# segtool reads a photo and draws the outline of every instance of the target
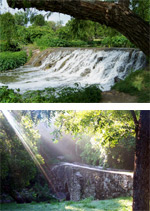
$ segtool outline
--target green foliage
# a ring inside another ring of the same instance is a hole
[[[111,144],[105,146],[101,143],[90,138],[85,136],[81,136],[83,137],[77,142],[77,146],[79,147],[81,151],[80,155],[84,163],[86,163],[92,165],[99,165],[104,167],[108,167],[120,169],[124,169],[133,170],[134,158],[135,138],[131,137],[125,138],[127,139],[121,139],[117,141],[119,142],[114,145],[116,146],[111,147]]]
[[[56,31],[57,35],[59,38],[59,39],[70,40],[71,40],[71,37],[69,28],[66,24],[66,26],[60,28]]]
[[[56,127],[61,128],[60,132],[70,133],[78,140],[77,145],[82,150],[81,156],[84,161],[90,164],[97,165],[110,166],[108,167],[126,168],[129,161],[129,164],[131,160],[126,159],[127,156],[133,159],[133,154],[135,142],[135,137],[134,123],[131,116],[130,112],[126,111],[68,111],[59,115],[56,121]],[[133,162],[127,167],[131,169],[133,168]],[[124,154],[122,153],[124,150]]]
[[[84,103],[96,102],[100,102],[101,98],[101,92],[97,86],[88,86],[90,87],[81,88],[75,87],[77,88],[71,88],[69,87],[63,88],[59,90],[52,88],[47,88],[43,91],[37,90],[39,91],[31,91],[27,92],[22,96],[25,98],[25,102],[40,102],[59,103]]]
[[[21,101],[21,96],[18,91],[19,91],[19,89],[15,91],[12,89],[8,89],[8,87],[6,86],[4,86],[0,88],[0,102],[3,103],[18,103],[16,102],[20,103]]]
[[[48,35],[44,35],[46,36],[42,36],[41,39],[36,39],[36,45],[39,47],[46,47],[44,48],[51,47],[68,47],[68,41],[66,40],[62,40],[56,37],[52,37],[51,35],[51,37]]]
[[[110,37],[110,36],[104,38],[101,42],[102,45],[107,47],[111,47],[109,46],[114,47],[135,47],[125,36],[121,35],[117,36]]]
[[[61,124],[61,123],[64,118],[64,123],[62,129],[66,131],[67,132],[72,132],[72,134],[76,136],[84,131],[86,135],[93,136],[94,134],[94,140],[98,143],[100,140],[103,146],[108,144],[109,143],[113,148],[120,138],[124,138],[129,136],[134,136],[135,133],[134,128],[134,124],[131,117],[130,112],[124,111],[80,111],[76,112],[72,111],[68,111],[64,114],[60,114],[57,121],[58,125]],[[73,120],[76,119],[76,121]]]
[[[1,35],[0,39],[6,41],[7,44],[10,45],[15,35],[15,21],[13,15],[7,12],[7,13],[0,15],[0,35]]]
[[[31,43],[30,33],[29,29],[24,26],[19,25],[15,27],[17,27],[17,39],[20,44],[26,44]]]
[[[50,47],[74,47],[91,46],[95,47],[99,46],[126,47],[135,47],[123,36],[115,30],[105,26],[103,26],[98,23],[90,21],[76,19],[72,18],[64,27],[61,22],[55,23],[51,21],[45,21],[43,15],[37,15],[37,12],[25,11],[27,12],[22,12],[16,13],[14,17],[7,12],[7,16],[11,16],[12,22],[9,26],[8,30],[6,26],[8,25],[2,15],[1,16],[4,23],[1,28],[6,30],[1,30],[4,38],[1,42],[5,42],[7,44],[0,44],[1,51],[7,51],[12,50],[18,48],[12,42],[18,43],[21,45],[26,45],[29,43],[37,43],[35,44],[41,48],[39,49],[44,49]],[[33,23],[29,28],[25,27],[29,20]],[[11,48],[9,47],[10,43],[12,46]],[[6,21],[9,22],[9,20]]]
[[[16,68],[20,66],[25,64],[27,60],[27,56],[26,52],[22,51],[18,52],[6,52],[0,53],[0,71],[3,71]]]
[[[27,204],[13,204],[15,203],[7,204],[2,204],[2,208],[1,206],[2,211],[7,210],[25,210],[23,211],[30,210],[32,211],[41,210],[47,211],[52,210],[61,210],[59,211],[68,210],[73,210],[78,211],[76,210],[85,211],[98,211],[96,210],[103,211],[105,210],[110,211],[108,210],[115,211],[131,211],[132,209],[132,198],[126,197],[123,198],[119,198],[107,200],[98,200],[92,201],[87,200],[87,202],[83,200],[78,202],[70,202],[52,203],[41,203],[35,204],[37,203]]]
[[[52,37],[54,34],[54,32],[50,29],[49,29],[46,27],[35,26],[31,26],[28,28],[28,32],[30,37],[30,42],[33,43],[36,39],[40,38],[45,35],[48,37]]]
[[[18,25],[23,26],[27,24],[29,20],[28,18],[28,14],[25,12],[20,12],[20,10],[17,14],[16,12],[14,16],[15,22],[15,24]]]
[[[14,103],[12,102],[36,103],[85,103],[100,102],[101,98],[101,91],[97,86],[93,86],[93,85],[88,87],[82,88],[77,88],[79,87],[72,88],[68,87],[60,89],[48,88],[44,89],[46,90],[28,91],[23,94],[24,95],[19,94],[19,90],[18,89],[16,93],[14,90],[10,89],[7,88],[9,87],[4,87],[0,88],[0,102],[2,103],[9,102]]]
[[[57,33],[59,38],[73,40],[71,39],[78,40],[82,40],[88,42],[96,40],[94,39],[98,39],[100,40],[108,36],[112,37],[121,35],[120,33],[113,29],[109,27],[104,26],[96,22],[84,20],[80,20],[72,18],[65,26],[59,29]]]
[[[80,148],[81,152],[80,157],[81,157],[83,162],[91,165],[98,165],[105,166],[105,162],[104,164],[103,159],[100,151],[98,147],[97,146],[93,146],[90,139],[92,138],[86,136],[82,136],[82,138],[77,142],[77,146]]]
[[[87,42],[80,40],[70,40],[72,41],[68,42],[69,47],[82,47],[87,46]]]
[[[52,29],[48,28],[47,26],[43,26],[43,27],[32,25],[34,26],[31,26],[27,28],[24,26],[17,26],[17,39],[21,44],[25,44],[32,43],[37,39],[40,39],[42,36],[47,35],[47,37],[51,37],[54,36],[54,31],[53,33]]]
[[[113,147],[109,147],[106,149],[107,159],[107,165],[112,168],[122,169],[133,170],[134,168],[134,161],[135,143],[135,138],[133,137],[129,137],[125,139],[120,139],[118,143]]]
[[[76,19],[73,18],[73,19],[68,22],[67,25],[69,27],[69,31],[72,36],[72,39],[76,39],[85,40],[83,41],[91,40],[93,37],[93,30],[94,32],[93,22],[89,21],[82,20]]]
[[[79,47],[87,45],[87,43],[83,41],[79,40],[74,40],[70,41],[63,39],[62,39],[55,37],[51,36],[47,34],[48,35],[43,36],[39,39],[36,39],[36,45],[41,48],[56,47]]]
[[[33,21],[32,19],[32,24],[33,22],[35,26],[44,26],[45,24],[45,20],[43,15],[41,14],[34,16]]]
[[[31,48],[29,51],[28,62],[30,60],[33,54]]]
[[[1,166],[0,176],[1,184],[1,189],[2,193],[7,193],[11,195],[12,196],[15,191],[18,191],[25,187],[29,185],[31,179],[32,180],[35,176],[37,171],[35,165],[33,161],[30,157],[28,153],[24,148],[23,145],[17,136],[4,117],[0,111],[0,144]],[[22,125],[25,129],[26,133],[26,137],[30,143],[30,146],[34,146],[35,154],[35,155],[39,157],[37,150],[36,151],[37,142],[39,138],[38,134],[36,130],[33,131],[33,125],[29,118],[25,117],[20,119],[20,125]],[[20,129],[21,131],[21,126]]]
[[[16,51],[20,51],[21,50],[19,45],[17,41],[15,40],[13,40],[10,44],[6,41],[0,41],[0,52],[10,51],[15,52]]]
[[[140,16],[140,17],[146,21],[149,21],[150,23],[150,1],[144,0],[143,1],[139,0],[132,0],[131,3],[132,7],[134,12]]]
[[[129,93],[131,95],[136,95],[138,97],[138,101],[142,103],[150,102],[150,71],[149,71],[140,70],[133,72],[128,76],[125,78],[126,79],[115,84],[115,85],[111,88],[117,90],[121,92]]]
[[[46,184],[40,184],[38,180],[38,183],[35,184],[30,191],[32,191],[33,201],[40,202],[49,201],[53,199],[52,194],[50,187]]]

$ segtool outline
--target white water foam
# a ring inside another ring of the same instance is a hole
[[[114,50],[100,50],[92,48],[93,49],[70,49],[60,48],[50,53],[48,57],[42,61],[41,67],[24,67],[18,68],[12,71],[1,73],[0,82],[0,86],[6,85],[10,88],[20,88],[21,92],[24,92],[28,90],[41,90],[47,87],[57,87],[68,86],[73,87],[75,83],[79,83],[83,87],[87,85],[98,84],[102,91],[107,91],[111,89],[115,82],[115,78],[124,79],[132,70],[134,71],[143,68],[146,64],[146,58],[144,54],[140,51],[136,50],[120,50],[122,49]],[[7,76],[7,82],[2,80]]]

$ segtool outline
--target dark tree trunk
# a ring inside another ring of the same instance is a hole
[[[150,141],[150,111],[141,111],[140,115],[140,119],[138,123],[135,120],[136,128],[136,145],[135,164],[134,174],[133,187],[133,211],[149,211],[150,190]]]
[[[14,0],[7,0],[10,7],[17,8],[35,7],[40,10],[64,13],[80,19],[90,20],[104,24],[111,27],[115,29],[121,33],[125,36],[148,56],[150,55],[150,50],[149,46],[150,36],[149,32],[150,30],[150,25],[131,11],[127,6],[128,0],[121,0],[121,2],[117,4],[117,3],[104,2],[97,0]]]

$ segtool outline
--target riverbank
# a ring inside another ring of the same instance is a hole
[[[109,91],[103,92],[102,93],[102,99],[101,103],[137,103],[138,101],[138,97],[136,96],[132,96],[129,94],[128,94],[114,90]]]
[[[150,101],[150,70],[148,65],[146,68],[142,70],[138,70],[134,72],[133,72],[124,79],[126,80],[122,80],[115,84],[112,88],[112,92],[119,92],[124,93],[127,95],[129,95],[129,97],[125,96],[128,98],[126,99],[132,99],[132,98],[136,100],[137,98],[137,102],[142,103],[149,103]]]

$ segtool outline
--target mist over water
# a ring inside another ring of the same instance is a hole
[[[127,75],[133,71],[144,68],[146,64],[146,58],[144,54],[140,51],[131,49],[111,49],[103,50],[95,48],[88,49],[68,48],[59,48],[50,53],[48,56],[41,61],[41,66],[37,67],[26,66],[16,69],[12,71],[1,73],[0,82],[0,86],[6,85],[14,89],[19,87],[22,93],[28,90],[41,90],[48,87],[52,87],[56,88],[68,86],[73,87],[75,83],[79,83],[81,87],[88,85],[97,84],[102,91],[109,91],[114,84],[116,79],[124,79]],[[36,57],[33,63],[38,59]]]

